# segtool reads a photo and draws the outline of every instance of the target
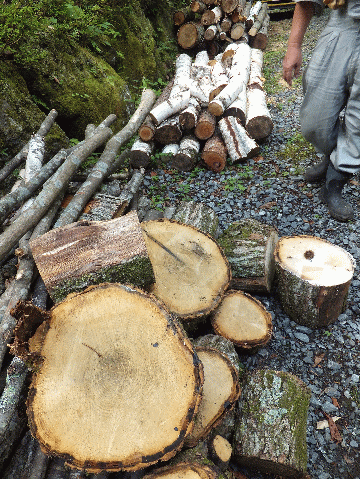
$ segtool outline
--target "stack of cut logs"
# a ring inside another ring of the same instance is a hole
[[[203,12],[200,24],[185,23],[179,28],[178,41],[181,46],[189,49],[199,42],[189,40],[192,28],[200,37],[201,24],[211,24],[203,36],[208,39],[210,30],[219,34],[219,29],[231,28],[231,39],[225,35],[229,42],[225,42],[226,48],[215,56],[209,55],[209,47],[198,51],[194,59],[187,53],[180,54],[177,58],[175,76],[161,94],[150,113],[139,130],[139,135],[134,144],[130,155],[132,166],[138,168],[147,166],[157,144],[161,144],[164,160],[168,159],[170,167],[189,172],[197,164],[199,156],[210,170],[220,172],[225,166],[228,156],[231,163],[235,163],[257,155],[259,151],[257,142],[266,139],[273,129],[273,124],[267,105],[262,76],[263,50],[250,45],[248,40],[250,33],[254,35],[267,17],[267,4],[259,1],[255,3],[223,0],[220,4]],[[191,3],[190,12],[199,7],[201,2],[197,1]],[[180,15],[181,11],[173,15],[177,19]],[[252,27],[246,33],[246,25]]]

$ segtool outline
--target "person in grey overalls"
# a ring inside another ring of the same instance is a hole
[[[360,0],[323,0],[304,1],[298,0],[296,4],[286,54],[283,61],[283,77],[291,85],[292,79],[299,75],[302,60],[301,46],[305,32],[313,15],[321,13],[326,1],[332,9],[329,21],[319,39],[303,76],[304,99],[300,111],[300,120],[302,135],[323,155],[322,161],[306,170],[304,177],[307,182],[315,182],[325,178],[325,183],[319,194],[321,201],[327,205],[331,216],[340,221],[346,221],[353,218],[354,212],[350,204],[342,198],[342,191],[349,178],[360,169],[360,71],[359,67],[360,37]]]

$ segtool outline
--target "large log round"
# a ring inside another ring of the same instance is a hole
[[[89,288],[81,293],[71,295],[52,309],[49,329],[40,352],[44,362],[32,381],[28,402],[28,416],[32,433],[39,441],[44,452],[65,458],[69,466],[93,472],[141,469],[162,460],[169,460],[182,446],[185,438],[191,428],[193,418],[199,404],[203,380],[202,366],[191,344],[171,315],[153,296],[120,284],[107,283]]]
[[[346,299],[355,268],[355,261],[349,253],[342,248],[318,237],[302,235],[291,237],[287,236],[280,239],[275,247],[275,273],[278,284],[278,292],[283,309],[293,321],[311,328],[321,328],[333,323],[346,308]]]

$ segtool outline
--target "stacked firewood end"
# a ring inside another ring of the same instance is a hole
[[[232,17],[236,15],[239,20],[233,24],[233,30],[245,22],[238,40],[223,41],[224,51],[212,57],[206,49],[199,50],[194,59],[187,53],[181,53],[176,60],[176,71],[173,79],[163,91],[149,115],[139,130],[139,134],[132,148],[131,163],[136,167],[148,165],[158,144],[165,159],[169,161],[169,167],[185,171],[191,171],[198,162],[199,155],[208,168],[215,172],[223,171],[228,157],[231,165],[258,155],[259,151],[258,143],[266,139],[272,131],[273,123],[267,105],[262,76],[263,58],[263,49],[251,47],[248,40],[251,31],[256,31],[269,17],[267,13],[267,4],[259,1],[250,7],[248,17],[241,15],[242,10],[246,11],[251,3],[247,2],[243,7],[236,2],[232,2]],[[188,27],[195,24],[186,22],[179,30],[178,39],[180,46],[194,46],[192,41],[187,42],[183,39],[189,34]],[[221,24],[231,17],[220,15],[214,15],[212,27],[218,31]],[[219,4],[212,10],[207,10],[202,14],[202,18],[214,10],[223,12]],[[222,2],[227,12],[229,2]],[[246,25],[251,26],[248,31]]]

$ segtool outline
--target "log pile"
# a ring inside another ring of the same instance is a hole
[[[146,167],[149,163],[155,144],[159,146],[170,167],[185,171],[192,170],[201,157],[202,162],[215,173],[224,170],[227,158],[233,164],[258,155],[259,151],[258,143],[265,140],[271,134],[273,127],[271,116],[267,107],[262,75],[263,51],[265,47],[248,40],[257,36],[261,25],[265,29],[268,20],[267,3],[238,2],[238,0],[213,3],[192,2],[190,9],[202,11],[200,23],[185,22],[186,15],[181,16],[185,19],[178,31],[178,42],[181,47],[190,52],[180,53],[176,61],[176,69],[174,77],[160,96],[139,130],[139,135],[131,151],[133,165]],[[217,38],[224,28],[231,30],[230,36],[223,40],[223,47],[215,54],[209,53],[209,46],[205,48],[199,38],[208,37],[211,30]],[[238,37],[234,31],[243,25],[241,33]],[[209,24],[208,29],[202,33],[205,24]],[[201,48],[193,49],[200,44]]]

